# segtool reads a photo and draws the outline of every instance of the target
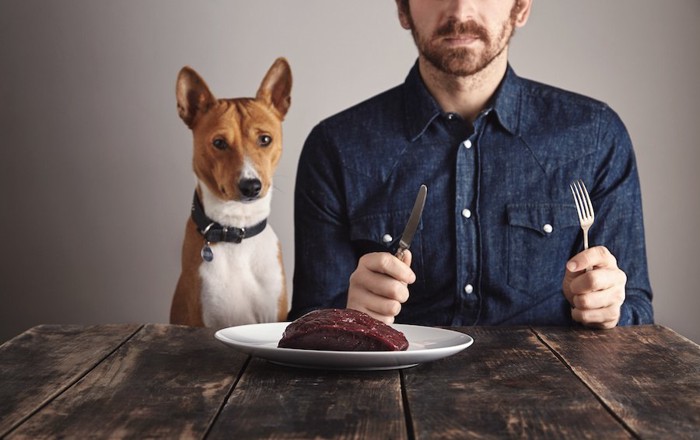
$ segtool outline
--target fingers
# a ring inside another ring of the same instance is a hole
[[[402,261],[388,253],[373,253],[364,255],[360,260],[356,269],[351,276],[348,296],[347,307],[367,313],[371,316],[386,323],[392,323],[396,315],[400,312],[402,303],[408,300],[409,294],[407,285],[415,282],[415,275],[409,266],[412,256],[409,251],[405,251]]]
[[[406,282],[393,278],[383,273],[376,272],[369,270],[356,270],[351,276],[350,285],[361,288],[361,290],[371,294],[398,301],[402,303],[408,299],[408,291]]]
[[[600,291],[593,291],[581,294],[575,294],[572,299],[572,305],[579,310],[594,310],[617,306],[619,307],[624,299],[619,293],[619,291],[613,288]]]
[[[577,322],[589,327],[604,329],[614,328],[617,324],[619,320],[619,309],[615,309],[609,308],[593,310],[583,310],[575,308],[577,309],[572,309],[572,319]]]
[[[393,323],[396,315],[401,312],[401,302],[381,296],[375,294],[367,291],[360,290],[348,298],[347,307],[364,312],[375,318],[388,324]]]
[[[617,268],[617,261],[613,254],[604,246],[595,246],[597,247],[592,247],[577,254],[568,261],[566,265],[566,270],[569,272],[577,272],[585,270],[586,268],[605,267],[613,267]]]
[[[620,288],[623,292],[627,278],[625,273],[618,268],[608,269],[597,268],[589,272],[580,273],[571,278],[568,286],[569,294],[568,299],[573,300],[573,296],[584,294],[591,292],[598,292]]]
[[[621,289],[616,287],[600,291],[595,291],[574,295],[572,301],[573,308],[571,314],[573,320],[589,327],[602,328],[612,328],[616,326],[619,320],[621,307],[624,300],[624,288]]]
[[[402,261],[388,253],[382,252],[366,254],[360,258],[358,265],[358,269],[365,269],[371,272],[385,275],[396,280],[408,284],[415,282],[415,275],[409,265],[412,259],[412,254],[406,249]]]
[[[572,306],[572,319],[587,326],[598,328],[611,328],[617,325],[620,317],[620,310],[625,298],[626,274],[617,267],[617,261],[607,248],[601,246],[588,249],[578,254],[567,262],[566,273],[562,286],[565,297]],[[593,268],[586,273],[585,268]]]

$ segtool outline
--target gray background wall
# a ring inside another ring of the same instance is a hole
[[[292,108],[285,123],[285,151],[276,179],[271,222],[282,240],[288,274],[293,270],[292,198],[297,158],[306,135],[318,120],[402,81],[417,56],[410,35],[399,27],[393,0],[216,1],[0,0],[0,341],[40,323],[167,322],[170,299],[179,273],[179,252],[193,188],[190,133],[176,115],[174,85],[177,72],[186,63],[196,68],[220,97],[252,96],[274,57],[288,57],[295,77]],[[529,25],[515,35],[510,59],[518,74],[605,100],[624,118],[635,144],[642,182],[649,258],[657,321],[700,342],[700,293],[697,286],[697,251],[700,247],[700,147],[700,49],[700,2],[692,0],[661,2],[654,0],[536,0]]]

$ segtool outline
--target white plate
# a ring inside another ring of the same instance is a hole
[[[411,367],[421,363],[436,360],[462,351],[473,343],[473,338],[465,334],[454,331],[437,328],[396,324],[391,326],[404,333],[409,343],[407,351],[361,351],[357,352],[308,350],[281,348],[276,347],[289,322],[278,323],[254,324],[225,328],[216,332],[215,337],[224,343],[238,350],[279,364],[307,368],[354,370],[385,370]]]

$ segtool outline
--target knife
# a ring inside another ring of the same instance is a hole
[[[420,221],[425,203],[427,194],[427,189],[426,185],[421,185],[413,206],[411,214],[399,242],[399,247],[395,255],[398,258],[403,261],[404,253],[410,246]]]

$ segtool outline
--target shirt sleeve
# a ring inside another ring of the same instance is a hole
[[[312,130],[305,143],[301,153],[298,166],[294,200],[295,244],[295,261],[292,303],[289,319],[293,320],[314,309],[346,306],[349,277],[356,265],[356,258],[352,249],[345,205],[341,166],[336,147],[325,135],[321,124]]]
[[[649,281],[644,232],[641,191],[635,156],[629,135],[623,123],[615,112],[605,106],[603,113],[600,135],[600,147],[595,173],[594,191],[591,196],[595,211],[596,220],[591,229],[591,236],[597,240],[590,245],[600,244],[607,247],[617,259],[618,267],[627,274],[626,298],[622,306],[619,325],[652,324],[654,320],[652,305],[652,292]]]

